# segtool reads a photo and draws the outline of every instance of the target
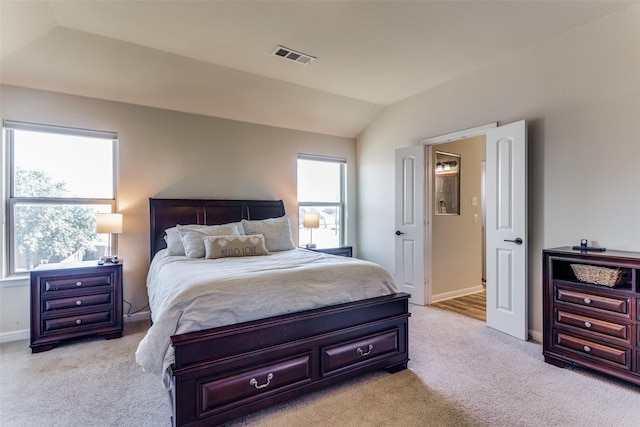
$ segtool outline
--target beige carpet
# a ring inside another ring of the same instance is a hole
[[[544,363],[539,344],[520,341],[490,329],[483,322],[443,310],[425,307],[413,307],[410,322],[410,369],[393,375],[383,372],[371,374],[236,420],[227,426],[301,426],[305,427],[336,426],[563,426],[640,427],[640,388],[576,368],[560,369]],[[170,426],[168,396],[156,378],[142,372],[134,361],[134,351],[147,326],[146,321],[126,324],[124,338],[109,341],[93,338],[63,345],[45,353],[31,354],[26,341],[0,344],[0,423],[1,427],[60,426],[114,426],[159,427]]]

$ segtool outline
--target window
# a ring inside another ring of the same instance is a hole
[[[320,247],[336,247],[344,244],[345,202],[345,180],[346,160],[340,159],[306,156],[299,156],[297,163],[297,182],[299,218],[299,245],[304,246],[311,244]],[[315,228],[305,227],[304,220],[305,214],[317,214]]]
[[[117,134],[110,132],[93,131],[4,120],[4,134],[7,151],[6,201],[7,219],[5,234],[6,238],[6,275],[23,274],[43,263],[70,262],[98,259],[109,245],[110,235],[95,233],[96,212],[107,213],[116,211],[116,162]]]

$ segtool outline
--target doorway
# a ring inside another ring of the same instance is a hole
[[[486,171],[485,178],[486,284],[486,326],[523,340],[528,340],[528,283],[527,260],[528,250],[527,227],[527,145],[526,120],[499,126],[495,123],[420,141],[421,145],[397,149],[395,154],[396,182],[395,248],[396,268],[395,277],[400,290],[412,294],[409,303],[423,305],[432,304],[433,274],[432,267],[435,263],[432,256],[433,207],[434,201],[431,192],[434,184],[432,174],[424,172],[432,168],[432,148],[426,150],[425,146],[436,145],[480,135],[485,135]],[[459,173],[464,176],[465,166]],[[459,254],[454,254],[452,258],[460,258]],[[425,163],[425,153],[430,158]],[[448,269],[449,274],[455,270]]]
[[[484,282],[484,261],[485,257],[484,234],[483,166],[484,162],[486,136],[482,135],[427,146],[431,181],[426,194],[430,196],[431,249],[432,260],[431,279],[431,301],[433,306],[453,311],[486,321],[486,294]]]

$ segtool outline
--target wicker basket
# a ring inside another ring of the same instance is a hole
[[[610,287],[614,287],[619,284],[622,278],[622,271],[619,269],[614,269],[582,264],[570,264],[577,279],[584,282]]]

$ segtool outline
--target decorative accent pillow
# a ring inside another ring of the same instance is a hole
[[[205,255],[205,248],[203,240],[203,237],[207,236],[240,235],[240,234],[236,225],[232,223],[228,224],[211,226],[206,226],[194,229],[187,226],[176,225],[181,236],[186,256],[190,258],[203,258]]]
[[[256,256],[261,255],[270,255],[269,251],[265,248],[265,240],[263,235],[259,234],[257,235],[245,235],[207,236],[203,238],[205,249],[205,258],[212,259],[231,257]]]
[[[263,234],[265,239],[266,248],[270,252],[295,249],[295,245],[292,238],[290,222],[286,213],[283,217],[271,218],[263,220],[242,220],[242,224],[246,234]]]

